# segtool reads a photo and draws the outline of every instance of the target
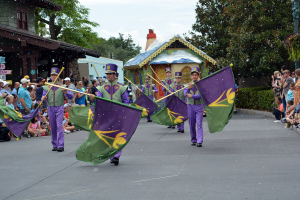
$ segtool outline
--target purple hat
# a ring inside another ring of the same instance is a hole
[[[182,76],[182,72],[175,72],[175,78],[181,78]]]
[[[166,68],[165,71],[167,72],[171,72],[171,68]]]
[[[54,75],[58,75],[60,73],[60,69],[55,67],[52,67],[51,69],[51,73],[49,74]]]
[[[116,78],[120,77],[119,76],[119,73],[116,73]]]
[[[192,67],[191,71],[191,75],[193,72],[198,72],[196,73],[200,74],[200,69],[197,67]]]
[[[117,73],[118,66],[114,64],[110,63],[109,63],[107,64],[106,65],[105,71],[106,75],[108,73]]]
[[[150,77],[151,76],[147,75],[146,74],[145,79],[150,79]]]

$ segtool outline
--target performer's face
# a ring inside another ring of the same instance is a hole
[[[169,78],[171,78],[172,77],[171,72],[166,72],[166,76]]]
[[[199,74],[195,72],[191,74],[191,78],[193,82],[196,82],[198,80],[199,76]]]
[[[150,79],[146,78],[148,79],[145,79],[146,83],[149,83]]]
[[[181,82],[181,78],[176,78],[176,82],[179,83]]]
[[[51,77],[52,82],[54,82],[57,76],[57,75],[52,74]]]
[[[106,76],[107,80],[111,82],[113,82],[115,78],[115,74],[113,73],[107,73]]]

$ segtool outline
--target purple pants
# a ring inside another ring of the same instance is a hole
[[[202,104],[196,104],[192,105],[187,103],[189,121],[191,140],[191,142],[203,143],[203,132],[202,121],[203,117],[204,105]],[[195,129],[196,124],[197,122],[197,139],[196,136],[196,127]]]
[[[61,148],[59,147],[64,147],[64,135],[63,124],[64,110],[64,106],[48,106],[48,110],[49,120],[51,128],[52,133],[51,136],[51,142],[53,146],[54,147]]]
[[[177,129],[180,130],[184,130],[184,122],[182,123],[178,125],[177,124]]]
[[[117,153],[117,154],[110,158],[112,161],[114,158],[118,158],[119,159],[122,153],[122,149],[121,151]]]

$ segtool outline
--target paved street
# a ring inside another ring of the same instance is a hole
[[[185,133],[178,133],[163,126],[152,123],[147,123],[145,119],[142,119],[131,141],[125,148],[121,157],[119,166],[114,166],[107,161],[96,166],[76,160],[75,151],[87,138],[89,132],[81,131],[65,135],[65,152],[61,153],[51,151],[50,137],[24,139],[0,144],[0,199],[131,199],[206,199],[210,200],[219,199],[242,199],[253,200],[262,199],[266,200],[299,199],[300,195],[300,135],[291,130],[283,128],[283,124],[273,123],[274,119],[244,114],[236,114],[221,133],[209,134],[205,118],[203,123],[205,133],[203,147],[201,148],[190,145],[190,140],[188,122],[185,123]]]

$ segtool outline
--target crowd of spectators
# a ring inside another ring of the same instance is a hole
[[[300,109],[300,69],[296,69],[295,72],[290,73],[290,71],[286,69],[286,67],[282,65],[281,72],[275,71],[272,77],[272,86],[275,93],[275,103],[276,105],[273,109],[273,113],[276,119],[274,122],[277,123],[281,122],[286,124],[285,128],[289,128],[291,125],[295,125],[298,128],[300,128],[299,107]]]
[[[49,123],[49,119],[47,111],[47,101],[45,101],[40,105],[42,99],[43,93],[43,87],[46,81],[50,83],[51,79],[39,77],[31,82],[28,75],[23,77],[20,81],[14,83],[13,87],[7,82],[0,79],[0,97],[4,97],[4,105],[8,106],[21,114],[26,115],[32,112],[38,107],[39,111],[37,116],[31,120],[24,132],[22,136],[27,138],[34,137],[46,136],[51,135],[51,128]],[[72,78],[67,77],[64,79],[59,80],[60,83],[66,85],[66,87],[72,90],[73,98],[69,100],[66,98],[64,103],[64,112],[65,110],[63,125],[65,133],[69,133],[75,130],[73,124],[69,122],[69,109],[74,106],[88,106],[94,104],[94,101],[91,101],[86,94],[92,94],[96,95],[97,91],[97,86],[105,83],[105,79],[103,80],[93,79],[89,84],[89,79],[85,77],[82,77],[82,80],[76,80]],[[0,141],[8,141],[12,139],[16,139],[6,126],[2,119],[0,117]],[[75,93],[76,90],[82,93]]]

